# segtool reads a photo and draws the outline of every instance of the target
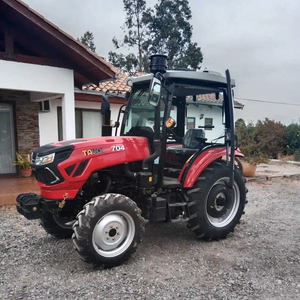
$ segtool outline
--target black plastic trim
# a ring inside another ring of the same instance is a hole
[[[85,160],[80,163],[72,177],[76,177],[81,175],[83,172],[89,160]]]
[[[66,168],[65,169],[66,173],[70,176],[74,169],[76,165],[77,164],[74,164]]]

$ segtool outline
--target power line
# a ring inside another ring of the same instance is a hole
[[[300,106],[300,104],[292,103],[277,102],[273,101],[261,100],[257,99],[241,98],[235,97],[235,99],[239,100],[250,101],[254,102],[269,103],[276,104],[287,105],[296,106]]]

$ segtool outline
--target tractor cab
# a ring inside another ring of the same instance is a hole
[[[235,82],[223,76],[219,73],[206,71],[166,70],[167,58],[162,55],[153,55],[151,59],[151,74],[129,79],[128,84],[133,88],[123,117],[123,121],[120,132],[121,136],[141,136],[147,138],[151,155],[144,169],[153,172],[157,188],[162,187],[166,181],[170,182],[170,177],[176,179],[172,184],[181,183],[184,173],[189,170],[188,161],[198,156],[204,151],[211,149],[222,148],[228,164],[231,153],[230,146],[234,144],[234,138],[233,115],[233,101],[231,95]],[[221,94],[224,100],[219,123],[224,126],[221,136],[219,132],[215,142],[208,141],[204,132],[215,128],[211,125],[196,126],[195,121],[193,128],[189,128],[187,123],[189,106],[196,109],[197,97],[207,95],[213,95],[218,100]]]

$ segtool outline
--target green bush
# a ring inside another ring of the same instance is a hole
[[[288,155],[292,155],[296,153],[294,152],[299,152],[300,146],[300,124],[293,123],[287,126],[286,127],[286,135],[285,146],[286,154]]]
[[[239,120],[236,123],[236,134],[238,138],[239,145],[240,151],[246,156],[242,159],[253,164],[257,164],[268,161],[268,157],[262,152],[261,145],[257,140],[257,130],[253,123],[248,123],[246,126],[245,122]]]
[[[256,125],[256,138],[255,136],[257,142],[260,146],[262,153],[270,158],[278,158],[278,154],[282,155],[285,151],[286,130],[282,123],[266,118],[265,120],[261,121],[259,120]]]
[[[267,119],[261,121],[259,120],[256,124],[250,123],[246,124],[243,119],[238,119],[235,124],[236,128],[236,134],[238,138],[241,151],[246,157],[246,161],[260,163],[266,158],[278,158],[278,155],[295,155],[295,160],[300,161],[300,124],[293,123],[285,127],[282,123]]]
[[[298,149],[294,151],[294,157],[295,161],[300,161],[300,149]]]

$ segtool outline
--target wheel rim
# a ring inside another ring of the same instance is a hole
[[[97,253],[104,257],[115,257],[125,252],[131,244],[134,238],[135,232],[135,224],[133,218],[127,213],[123,211],[113,211],[103,216],[97,223],[94,228],[92,236],[93,247]]]
[[[238,211],[240,202],[240,192],[238,186],[236,182],[234,182],[233,191],[233,199],[230,199],[229,194],[230,191],[226,188],[226,184],[230,181],[228,177],[224,177],[215,182],[211,188],[208,194],[206,201],[206,215],[208,220],[214,227],[221,228],[226,226],[232,222],[236,215]]]

